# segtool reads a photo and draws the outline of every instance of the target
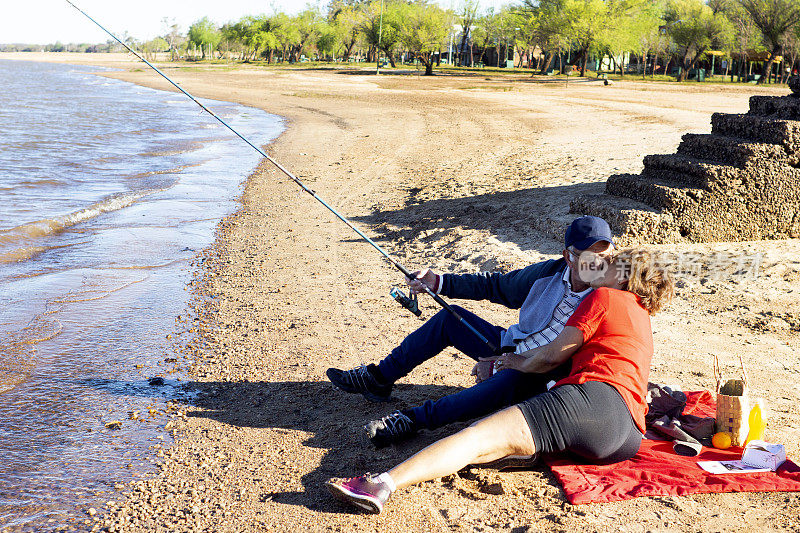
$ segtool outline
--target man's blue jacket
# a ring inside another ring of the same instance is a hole
[[[486,300],[503,305],[512,309],[520,309],[534,283],[539,279],[553,275],[564,270],[567,262],[561,258],[556,260],[549,260],[533,264],[527,267],[504,274],[498,273],[458,274],[444,274],[440,294],[452,298],[479,300]]]

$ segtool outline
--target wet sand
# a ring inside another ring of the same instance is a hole
[[[796,493],[748,493],[649,498],[607,504],[571,506],[547,469],[503,474],[479,469],[399,491],[379,517],[355,514],[332,499],[321,485],[329,477],[382,471],[459,426],[426,433],[404,445],[376,451],[362,442],[359,427],[370,419],[470,385],[471,361],[450,350],[417,369],[396,387],[393,404],[373,404],[333,389],[324,376],[325,369],[377,361],[419,323],[385,294],[401,277],[341,223],[265,162],[247,181],[238,212],[220,223],[215,244],[198,259],[193,342],[182,354],[199,396],[193,404],[170,404],[169,429],[179,437],[173,448],[154,451],[162,462],[158,474],[123,487],[84,525],[120,531],[183,530],[233,531],[362,530],[398,531],[459,530],[735,531],[796,529],[800,523],[800,496]],[[575,195],[601,191],[606,177],[615,172],[639,172],[644,154],[673,152],[684,132],[709,132],[711,112],[745,112],[750,94],[787,94],[787,89],[639,83],[557,82],[519,77],[385,75],[348,71],[210,67],[172,68],[165,70],[195,95],[251,105],[287,117],[288,131],[266,149],[277,159],[411,269],[426,266],[453,272],[516,268],[559,253],[569,202]],[[740,353],[749,372],[753,395],[767,397],[772,412],[767,438],[787,445],[788,455],[797,457],[799,435],[796,351],[800,348],[800,240],[672,246],[678,252],[764,254],[758,277],[745,282],[701,276],[686,277],[671,308],[653,319],[656,352],[650,379],[692,390],[714,387],[710,354],[718,353],[726,373],[734,378]],[[515,312],[476,302],[458,302],[497,324],[513,324]],[[125,70],[112,76],[159,89],[167,85],[135,64],[122,65]],[[500,482],[503,495],[486,494],[485,487]],[[435,304],[424,301],[423,317],[436,312]]]

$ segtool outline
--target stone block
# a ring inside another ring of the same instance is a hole
[[[789,162],[789,158],[783,146],[778,144],[756,143],[742,139],[710,134],[690,134],[683,135],[682,141],[677,150],[677,154],[713,163],[726,164],[742,168],[757,165],[761,160],[768,158],[774,161]]]

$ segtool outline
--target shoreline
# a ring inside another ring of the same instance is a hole
[[[43,528],[70,523],[98,498],[95,492],[153,471],[149,461],[158,457],[151,445],[172,443],[164,426],[170,418],[148,407],[148,394],[163,408],[162,394],[146,384],[155,371],[165,378],[172,395],[178,394],[169,355],[175,344],[169,340],[189,305],[187,296],[194,253],[213,243],[219,220],[236,210],[240,188],[262,160],[230,136],[207,132],[205,116],[197,118],[191,102],[175,106],[174,97],[125,82],[91,76],[98,68],[4,62],[4,72],[21,81],[10,92],[11,98],[47,106],[52,86],[66,92],[52,108],[55,128],[40,136],[36,128],[15,128],[18,132],[69,144],[80,137],[69,117],[81,95],[93,101],[79,105],[84,111],[100,109],[98,120],[108,123],[104,110],[113,109],[115,138],[84,149],[76,161],[55,149],[40,166],[39,174],[63,180],[66,199],[91,201],[72,212],[82,214],[80,251],[60,250],[52,260],[38,258],[8,266],[5,298],[17,314],[7,315],[7,328],[27,326],[19,332],[33,332],[19,344],[30,348],[31,371],[20,376],[17,390],[3,392],[5,417],[0,432],[8,437],[3,448],[11,453],[0,483],[0,530]],[[128,152],[129,142],[152,148],[125,162],[99,182],[105,190],[92,198],[93,189],[66,189],[66,180],[75,175],[57,162],[90,162],[93,147],[98,157]],[[282,119],[236,104],[213,102],[230,123],[252,137],[267,140],[283,130]],[[148,192],[142,201],[121,201],[129,193],[106,190],[125,187],[131,178]],[[108,341],[107,348],[84,332],[97,322]],[[56,453],[64,465],[38,465],[37,455]],[[119,247],[107,245],[121,225],[128,237]],[[46,340],[42,317],[59,326]],[[124,135],[147,125],[148,139]],[[153,110],[143,122],[128,119],[144,109]],[[134,242],[143,251],[126,256],[125,245]],[[168,170],[171,179],[153,184],[147,177],[159,178]],[[86,301],[85,280],[91,276],[93,292]],[[76,264],[84,274],[83,281],[70,277]],[[187,164],[164,168],[163,152],[173,164],[179,161]],[[49,308],[51,301],[68,301],[72,305]],[[47,427],[54,418],[63,426],[56,431]],[[39,452],[28,452],[30,442],[38,442]],[[130,456],[147,455],[144,465]],[[76,310],[81,305],[92,314],[84,316]],[[136,307],[129,319],[126,313],[132,301]],[[102,304],[119,297],[120,305]],[[59,407],[65,398],[72,407]],[[93,261],[83,264],[87,252]],[[40,190],[38,198],[49,199]],[[147,227],[157,227],[155,236]],[[119,426],[109,431],[107,423]],[[80,351],[78,360],[69,356]],[[40,494],[50,501],[39,502]],[[55,283],[37,281],[53,278]]]
[[[456,475],[401,491],[380,517],[351,514],[329,497],[320,484],[327,478],[383,469],[456,428],[427,433],[403,446],[375,452],[359,443],[358,425],[389,412],[469,385],[469,362],[448,350],[401,381],[393,405],[374,405],[332,389],[323,375],[327,366],[348,367],[376,360],[419,323],[383,294],[402,280],[346,228],[263,161],[246,181],[237,212],[222,221],[196,272],[211,297],[201,314],[192,388],[199,393],[196,402],[181,407],[175,420],[176,444],[166,451],[161,473],[122,490],[127,499],[104,509],[95,523],[110,530],[260,529],[274,531],[366,528],[392,531],[520,527],[618,531],[621,522],[645,528],[712,531],[764,527],[788,529],[800,519],[797,493],[738,493],[638,499],[608,504],[569,506],[548,470],[500,474],[479,469],[475,479]],[[430,265],[446,272],[513,268],[559,253],[558,231],[570,217],[564,208],[573,195],[597,189],[610,173],[637,170],[644,154],[671,152],[685,131],[705,132],[711,110],[735,112],[747,98],[734,90],[719,95],[677,89],[659,92],[658,106],[652,105],[652,88],[618,83],[611,91],[589,83],[567,89],[497,80],[406,77],[241,68],[235,71],[177,70],[174,75],[194,95],[250,105],[286,118],[286,129],[267,151],[380,243],[410,268]],[[797,397],[790,368],[799,332],[782,315],[794,315],[800,270],[779,269],[773,265],[795,265],[800,254],[800,239],[783,241],[682,246],[680,250],[739,250],[768,253],[764,277],[745,288],[727,281],[692,284],[681,290],[673,307],[653,321],[657,349],[652,378],[693,390],[712,386],[708,353],[742,354],[759,395],[777,398],[769,434],[797,457]],[[468,308],[499,324],[513,323],[514,314],[494,307],[468,301]],[[103,74],[158,89],[161,82],[139,72],[123,71]],[[759,365],[764,352],[787,367],[781,374]],[[501,483],[505,494],[489,496],[480,488],[487,483]],[[436,312],[431,303],[423,302],[424,317]]]

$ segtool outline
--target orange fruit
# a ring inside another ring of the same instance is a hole
[[[714,448],[721,449],[726,449],[730,447],[732,443],[731,435],[727,432],[719,432],[714,434],[712,438],[712,444]]]

